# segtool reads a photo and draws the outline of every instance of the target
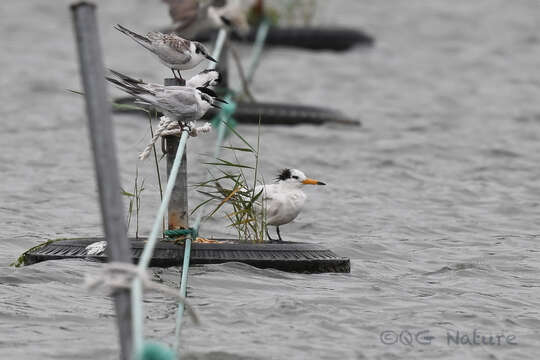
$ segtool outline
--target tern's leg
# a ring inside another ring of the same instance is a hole
[[[185,80],[183,79],[181,74],[179,70],[176,70],[178,75],[177,79],[181,81],[182,82]]]
[[[266,227],[266,234],[270,242],[273,242],[274,241],[271,237],[268,230],[268,227]]]
[[[278,237],[280,242],[284,242],[283,241],[280,234],[279,227],[278,225],[276,228]]]
[[[178,78],[174,70],[175,69],[171,69],[172,72],[175,79],[179,79]]]

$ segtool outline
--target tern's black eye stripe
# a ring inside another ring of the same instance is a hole
[[[292,176],[292,178],[296,179],[300,178],[297,176]]]

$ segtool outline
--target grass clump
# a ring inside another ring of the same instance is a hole
[[[195,207],[192,212],[201,211],[208,204],[212,204],[214,208],[206,215],[207,219],[217,214],[221,210],[225,212],[225,218],[230,222],[228,226],[235,229],[239,240],[243,242],[263,242],[266,228],[266,221],[264,201],[262,188],[257,189],[257,185],[265,184],[260,172],[260,125],[257,140],[256,148],[248,143],[237,131],[230,127],[231,132],[242,141],[243,146],[221,146],[222,150],[228,151],[234,159],[230,161],[220,158],[206,164],[214,167],[209,171],[210,179],[204,182],[196,184],[197,190],[207,198]],[[239,153],[252,154],[252,163],[241,162],[239,158]]]

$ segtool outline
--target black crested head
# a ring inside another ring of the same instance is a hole
[[[200,53],[204,55],[207,55],[205,47],[200,43],[199,42],[195,42],[195,51],[196,53]]]
[[[214,98],[217,97],[217,94],[211,89],[204,87],[197,87],[196,89],[203,93],[208,95]]]
[[[276,179],[277,180],[283,181],[291,178],[291,170],[287,168],[283,169],[282,168],[281,172]]]

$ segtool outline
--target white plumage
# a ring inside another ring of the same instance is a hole
[[[157,56],[161,62],[172,70],[175,79],[177,76],[174,70],[178,71],[178,78],[182,79],[179,71],[192,69],[205,59],[215,62],[217,61],[209,55],[205,46],[198,42],[188,40],[174,34],[165,34],[158,32],[150,32],[145,36],[140,35],[126,28],[118,24],[114,28],[125,34],[142,46]]]
[[[258,185],[255,189],[255,194],[259,194],[262,190],[261,199],[264,206],[266,219],[266,224],[276,226],[279,241],[282,241],[279,229],[279,226],[289,223],[295,219],[303,209],[305,201],[307,197],[302,188],[305,184],[316,185],[325,185],[325,183],[307,177],[302,171],[295,169],[283,169],[278,178],[278,182],[275,184]],[[263,209],[260,201],[257,201],[258,205],[257,210],[260,215]],[[270,236],[267,229],[267,235],[269,240],[273,240]]]
[[[244,8],[239,0],[162,0],[170,5],[169,12],[175,24],[175,31],[183,36],[190,38],[194,37],[201,32],[211,29],[220,28],[226,26],[237,32],[241,35],[246,35],[249,30],[249,25],[247,19],[247,12]]]
[[[152,105],[159,109],[168,117],[184,124],[199,120],[209,109],[212,106],[219,108],[213,101],[224,101],[215,97],[215,93],[212,90],[204,88],[195,88],[184,86],[165,86],[158,84],[146,83],[141,80],[137,80],[121,73],[111,70],[111,72],[116,78],[107,77],[107,80],[119,87],[122,90],[136,97],[140,102]]]
[[[186,81],[186,86],[195,88],[204,87],[215,86],[219,84],[221,80],[221,74],[216,70],[212,69],[204,70],[198,74],[193,76],[193,77]]]

